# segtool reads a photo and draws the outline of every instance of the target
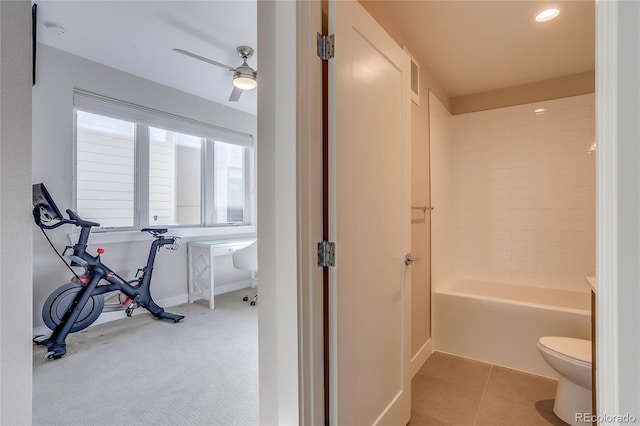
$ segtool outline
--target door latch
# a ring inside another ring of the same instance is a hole
[[[412,257],[411,253],[407,253],[405,257],[405,265],[410,266],[408,265],[413,265],[421,261],[423,259],[419,258],[416,258]]]

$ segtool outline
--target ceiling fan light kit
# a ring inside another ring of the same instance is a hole
[[[239,71],[234,72],[233,85],[238,88],[244,90],[251,90],[257,87],[256,77],[254,72],[248,73],[243,73]]]
[[[238,55],[243,59],[243,63],[239,67],[235,68],[207,58],[203,57],[182,49],[171,49],[177,52],[208,63],[228,70],[233,72],[233,90],[229,99],[232,102],[237,102],[239,99],[242,91],[255,89],[257,86],[257,71],[249,66],[247,60],[253,56],[254,49],[248,46],[238,46],[237,51]]]

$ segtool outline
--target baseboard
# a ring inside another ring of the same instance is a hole
[[[218,285],[214,286],[214,296],[217,295],[247,288],[252,286],[252,280],[248,279],[250,280],[245,280],[232,283],[218,286]]]
[[[412,377],[414,377],[434,351],[433,341],[430,337],[427,341],[418,351],[412,358],[411,361]]]

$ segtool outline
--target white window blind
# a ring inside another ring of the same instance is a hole
[[[249,147],[253,147],[253,139],[251,135],[208,123],[134,104],[75,88],[73,96],[74,107],[81,110],[101,114],[128,121],[132,121],[154,127],[160,127],[165,129],[188,134],[194,134],[214,140],[221,140],[235,145]]]

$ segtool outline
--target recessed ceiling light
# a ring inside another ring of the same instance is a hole
[[[555,8],[549,8],[541,11],[537,13],[535,17],[535,21],[539,22],[543,22],[548,21],[553,19],[559,15],[559,10]]]
[[[545,112],[546,110],[543,108],[537,108],[539,109],[535,109],[534,112],[536,114],[541,114]]]

